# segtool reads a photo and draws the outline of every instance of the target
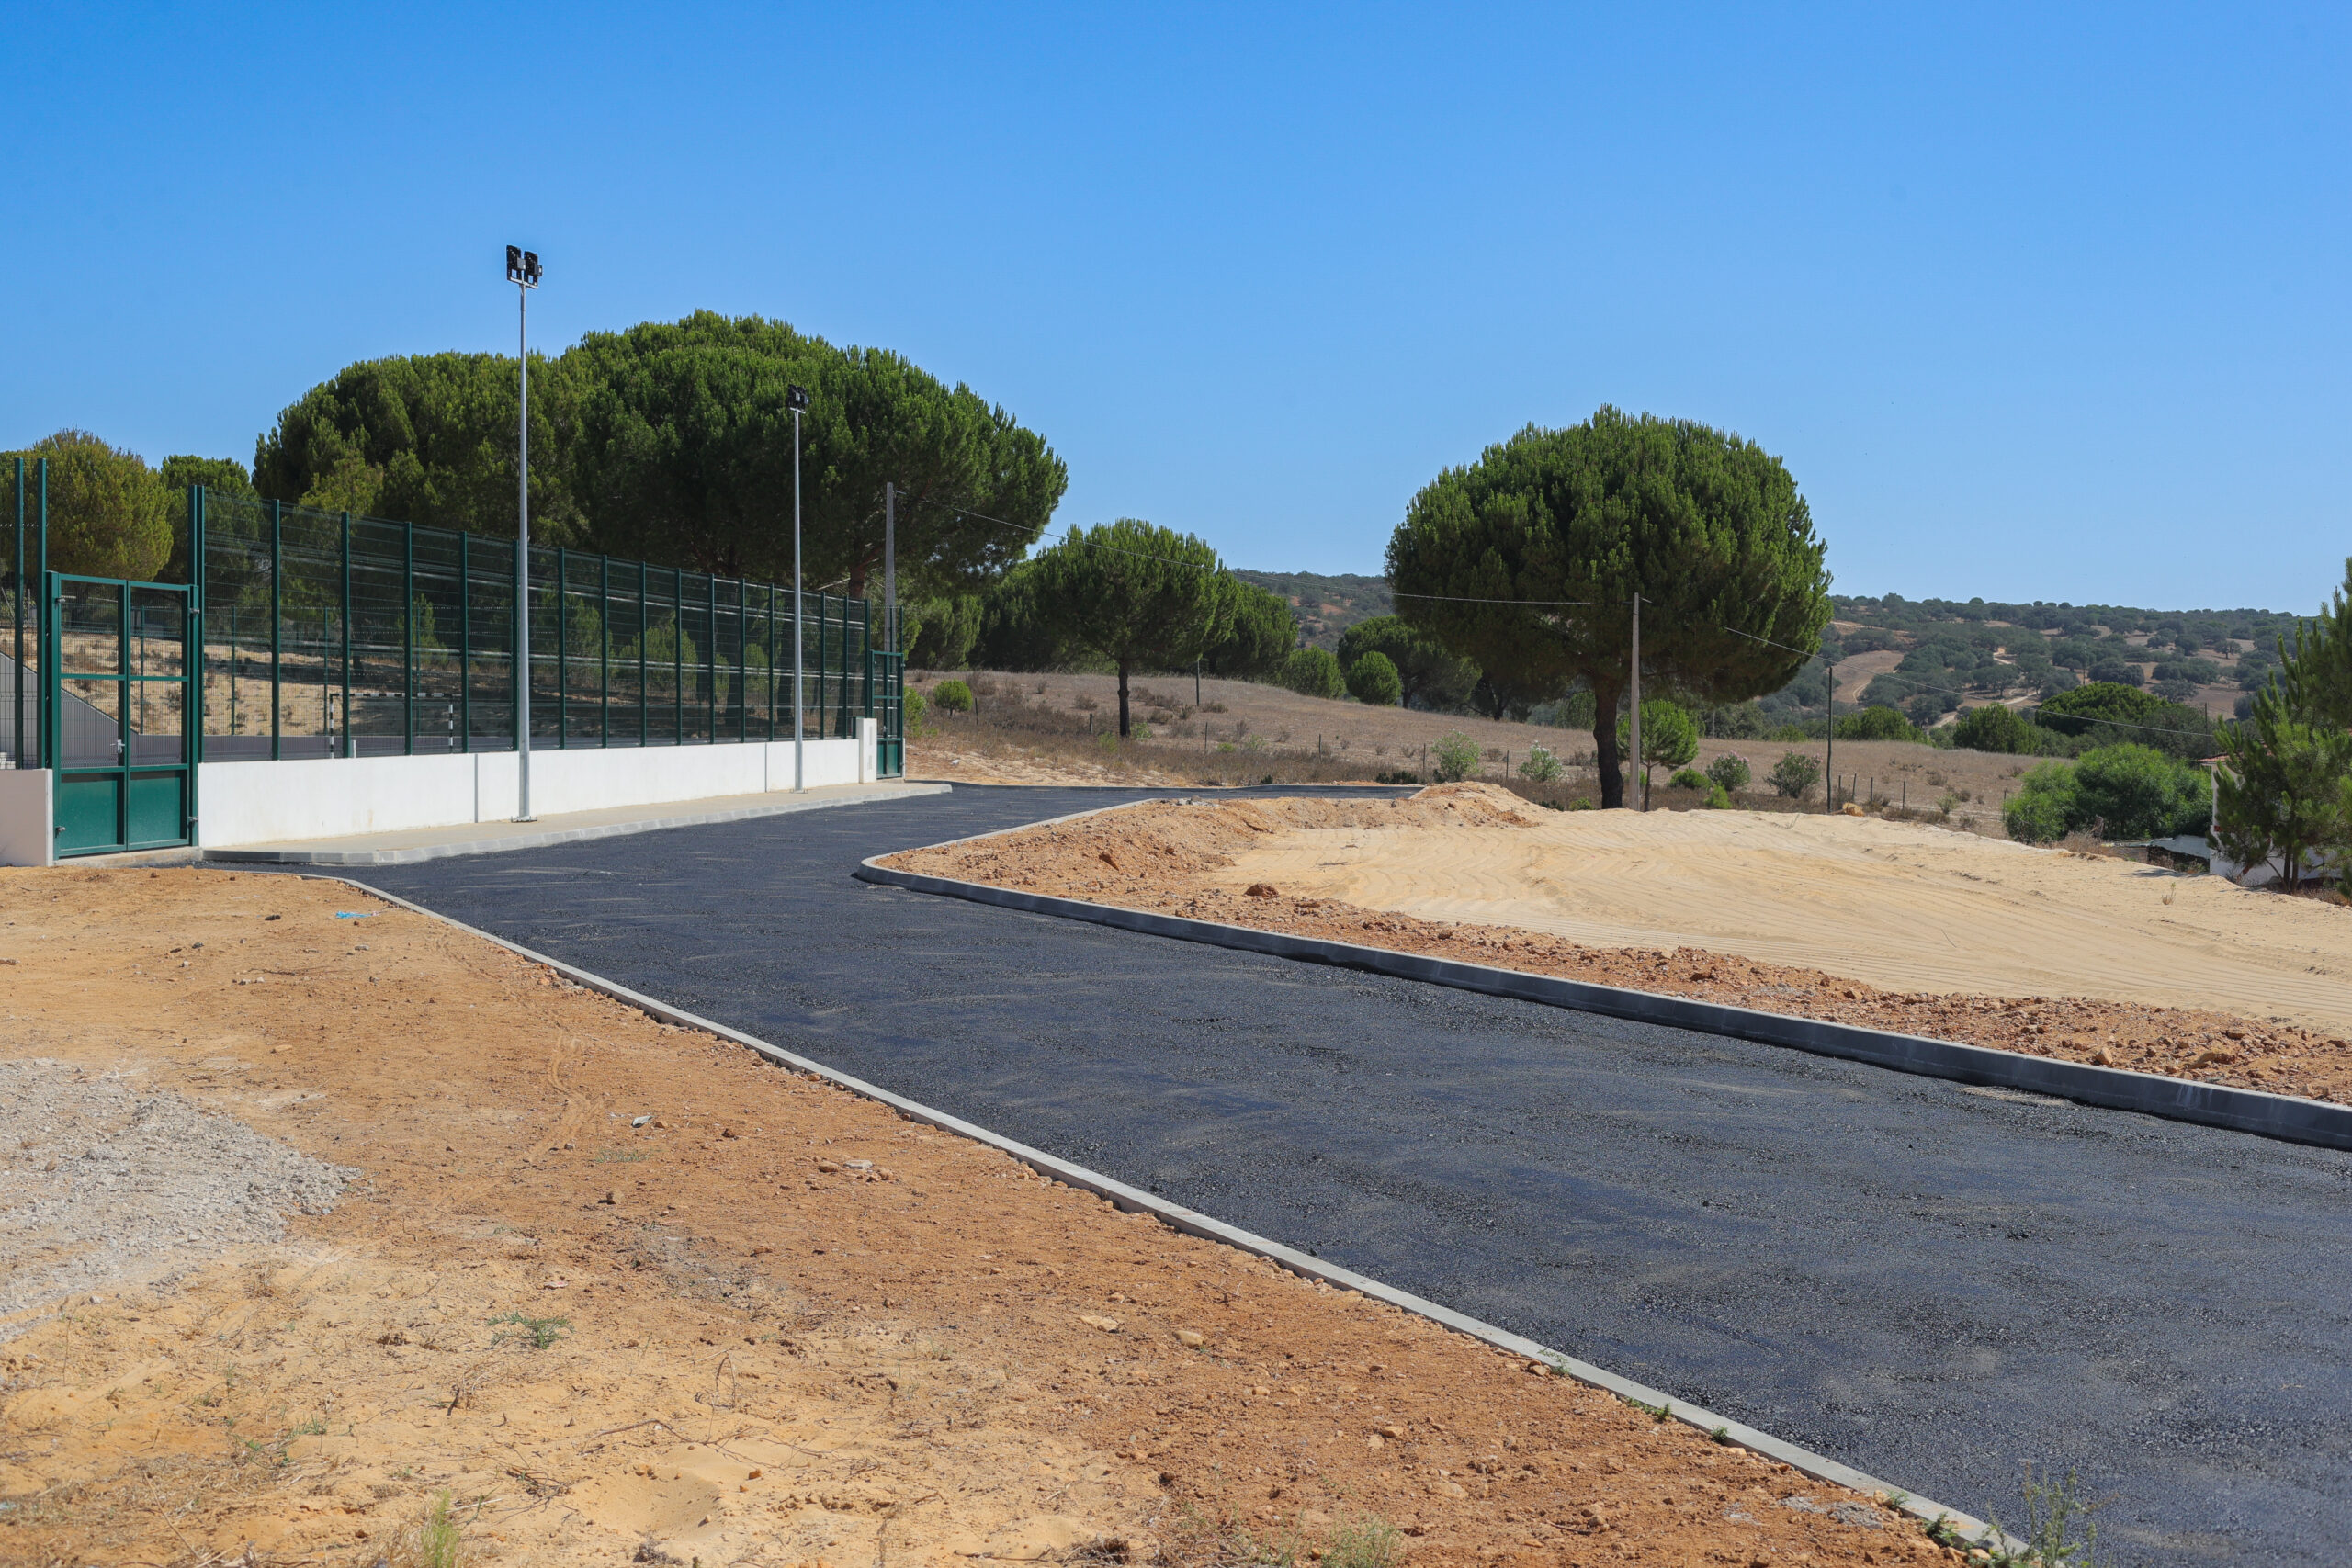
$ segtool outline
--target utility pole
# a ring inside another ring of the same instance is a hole
[[[1631,674],[1631,757],[1636,789],[1640,792],[1636,809],[1646,811],[1645,775],[1642,764],[1640,662],[1640,614],[1641,595],[1634,593],[1632,603]]]
[[[1836,660],[1827,660],[1828,679],[1828,727],[1826,749],[1825,771],[1826,774],[1825,813],[1831,814],[1836,810],[1835,795],[1836,791],[1834,767],[1835,706],[1835,679]]]
[[[805,789],[804,604],[802,565],[801,442],[802,415],[808,406],[808,392],[797,384],[788,384],[786,402],[794,420],[794,790]]]
[[[514,711],[515,740],[518,761],[517,822],[534,821],[530,793],[530,682],[528,513],[527,295],[539,285],[543,271],[537,254],[511,245],[506,247],[507,278],[518,286],[518,352],[520,403],[518,454],[518,529],[516,545]],[[349,722],[347,709],[345,717],[347,734]]]

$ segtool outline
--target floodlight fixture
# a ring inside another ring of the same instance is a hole
[[[809,406],[809,394],[806,389],[797,384],[788,384],[786,397],[786,408],[796,413],[807,411]]]
[[[527,289],[537,288],[542,280],[543,272],[539,259],[535,253],[510,244],[506,248],[506,278]]]

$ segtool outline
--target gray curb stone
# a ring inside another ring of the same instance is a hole
[[[1151,934],[1368,972],[1639,1021],[1733,1037],[1973,1085],[2006,1088],[2112,1109],[2328,1148],[2352,1151],[2352,1108],[2300,1098],[2079,1063],[1423,955],[1009,889],[882,866],[877,856],[862,863],[854,874],[862,880]],[[1032,826],[1074,821],[1097,813],[1080,812]],[[948,841],[936,849],[996,836],[989,834]]]
[[[1387,1303],[1521,1358],[1551,1366],[1557,1374],[1623,1399],[1664,1410],[1669,1418],[1820,1480],[1861,1493],[1902,1499],[1883,1505],[1930,1525],[1940,1520],[1969,1540],[2018,1551],[2023,1543],[1994,1533],[1985,1523],[1827,1458],[1494,1325],[1159,1197],[653,998],[347,876],[319,873],[316,879],[335,881],[491,943],[662,1020],[729,1040],[794,1071],[808,1074],[893,1109],[908,1118],[999,1150],[1065,1185],[1094,1193],[1125,1212],[1145,1213],[1179,1231],[1260,1256],[1299,1276]]]

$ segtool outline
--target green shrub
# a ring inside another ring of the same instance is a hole
[[[911,738],[924,733],[924,718],[928,704],[922,694],[911,685],[902,689],[902,717],[904,734]]]
[[[1789,751],[1776,763],[1767,778],[1777,795],[1784,798],[1802,800],[1807,798],[1821,774],[1821,761],[1808,753]]]
[[[2064,762],[2052,761],[2041,764],[2023,776],[2018,792],[2003,806],[2004,825],[2009,838],[2022,843],[2043,844],[2056,841],[2069,830],[2069,816],[2074,803],[2073,769]]]
[[[1709,796],[1705,805],[1707,809],[1731,809],[1734,804],[1730,795],[1721,785],[1709,781],[1708,785]]]
[[[1402,692],[1401,677],[1393,661],[1385,654],[1375,650],[1363,654],[1347,671],[1347,688],[1350,694],[1367,705],[1398,705]]]
[[[970,687],[962,680],[949,680],[939,682],[933,692],[931,702],[944,712],[970,713],[976,705]]]
[[[1338,660],[1329,650],[1307,646],[1295,650],[1283,662],[1278,679],[1280,684],[1295,692],[1309,696],[1336,699],[1344,694],[1346,687]]]
[[[1715,786],[1713,781],[1706,774],[1693,768],[1683,768],[1675,773],[1668,780],[1668,788],[1689,789],[1704,793],[1713,791]]]
[[[1751,769],[1745,758],[1736,753],[1726,753],[1711,762],[1706,770],[1707,777],[1726,793],[1743,791],[1752,780]]]
[[[2101,823],[2108,839],[2139,839],[2203,831],[2209,823],[2211,787],[2205,771],[2144,745],[2130,742],[2098,748],[2084,754],[2074,768],[2077,816],[2069,828]]]
[[[2093,749],[2072,765],[2047,761],[2025,774],[2018,792],[2004,807],[2004,823],[2012,840],[2046,844],[2076,830],[2096,830],[2108,840],[2134,840],[2204,831],[2210,814],[2211,785],[2203,771],[2147,746],[2128,742]]]
[[[1528,757],[1520,764],[1519,772],[1522,777],[1532,783],[1548,783],[1556,781],[1563,775],[1564,770],[1556,756],[1546,748],[1539,744],[1531,748]]]
[[[1918,741],[1924,739],[1920,730],[1896,707],[1873,705],[1838,718],[1837,731],[1838,739],[1860,741],[1875,740]]]
[[[1475,742],[1459,732],[1453,732],[1441,739],[1430,750],[1434,775],[1439,782],[1456,782],[1465,779],[1477,770],[1481,754]]]
[[[1951,743],[1956,748],[1996,753],[2030,755],[2040,750],[2041,732],[2038,727],[2007,706],[1996,703],[1970,709],[1953,726]]]

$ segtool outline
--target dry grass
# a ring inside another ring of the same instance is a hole
[[[1363,781],[1399,773],[1428,778],[1423,751],[1449,733],[1464,733],[1481,750],[1481,778],[1507,783],[1535,745],[1544,746],[1569,767],[1557,805],[1599,795],[1589,732],[1317,698],[1260,683],[1165,676],[1131,682],[1131,716],[1152,729],[1152,739],[1116,742],[1116,679],[1103,674],[916,671],[910,679],[926,691],[947,677],[965,680],[977,693],[973,715],[932,715],[934,731],[913,745],[910,775],[972,782],[1229,785]],[[1883,799],[1886,813],[2001,837],[2000,805],[2035,759],[1939,749],[1917,743],[1840,741],[1829,761],[1859,800]],[[1761,779],[1784,750],[1823,754],[1819,741],[1705,740],[1695,766],[1734,751],[1748,760],[1759,792],[1740,803],[1756,809],[1802,809],[1764,792]]]

